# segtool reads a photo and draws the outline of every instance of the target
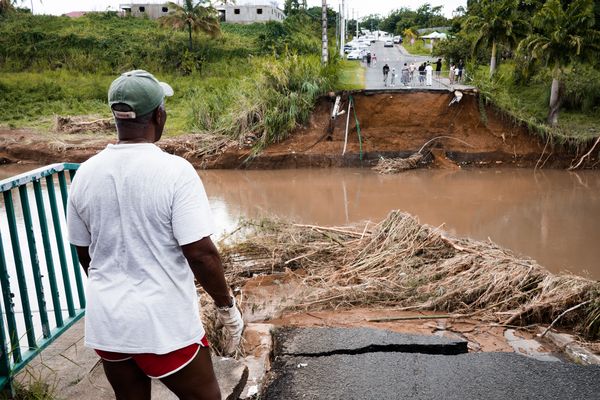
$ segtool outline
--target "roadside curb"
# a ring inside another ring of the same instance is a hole
[[[576,363],[584,365],[600,365],[600,357],[577,343],[575,339],[572,335],[558,333],[549,330],[544,337],[556,346],[567,355],[570,359]],[[538,327],[538,338],[543,339],[541,335],[546,329],[542,327]]]

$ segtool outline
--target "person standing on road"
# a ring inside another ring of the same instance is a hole
[[[369,67],[370,69],[371,65],[372,57],[370,52],[368,52],[366,58],[367,63],[367,67]]]
[[[414,75],[416,68],[414,61],[413,59],[413,63],[412,61],[409,67],[410,79],[411,82],[415,81],[414,80]]]
[[[406,62],[404,65],[401,70],[401,82],[406,86],[410,85],[409,84],[410,78],[410,70]]]
[[[428,62],[425,68],[426,76],[426,85],[428,86],[432,86],[432,81],[433,69],[430,63]]]
[[[373,53],[372,56],[372,62],[373,66],[376,66],[377,62],[377,58],[375,53]]]
[[[391,73],[391,86],[394,87],[395,87],[396,73],[396,72],[395,68],[392,68]]]
[[[81,165],[71,184],[67,208],[67,221],[69,240],[75,247],[82,267],[87,276],[86,290],[85,345],[94,349],[101,358],[106,376],[118,399],[151,399],[151,378],[159,379],[181,399],[220,399],[220,389],[213,370],[210,352],[201,320],[194,277],[213,299],[217,308],[217,320],[225,327],[228,342],[224,352],[233,353],[239,344],[244,324],[234,298],[230,295],[217,249],[209,237],[215,230],[207,197],[202,182],[192,165],[184,159],[164,152],[154,144],[161,137],[167,118],[164,102],[165,96],[173,96],[173,89],[144,70],[135,70],[123,74],[112,82],[108,94],[109,104],[115,120],[118,140]]]
[[[458,70],[457,77],[456,81],[459,83],[462,82],[463,75],[464,69],[464,63],[462,59],[460,59],[457,68]]]
[[[449,74],[449,80],[451,85],[454,84],[455,78],[456,68],[454,64],[453,63],[450,65]]]
[[[390,68],[387,63],[383,66],[383,78],[384,86],[387,86],[387,82],[388,76],[390,69]]]
[[[435,68],[436,74],[436,78],[439,80],[441,76],[442,63],[442,59],[440,58],[439,57],[436,63],[436,70]]]
[[[423,85],[425,81],[425,72],[426,64],[424,61],[418,68],[419,77],[419,81],[420,85]]]

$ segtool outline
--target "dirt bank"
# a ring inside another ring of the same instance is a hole
[[[382,157],[406,157],[420,149],[425,143],[437,137],[427,149],[460,165],[477,166],[493,166],[508,165],[522,167],[532,167],[543,162],[544,167],[565,168],[578,156],[574,150],[558,146],[545,148],[546,143],[492,108],[481,106],[475,94],[466,94],[460,103],[448,106],[453,97],[451,93],[415,92],[354,93],[356,116],[350,112],[348,141],[346,153],[342,155],[347,114],[340,115],[330,126],[330,117],[334,99],[326,97],[318,101],[309,123],[293,132],[287,140],[269,147],[253,158],[251,148],[232,142],[224,146],[217,146],[209,151],[201,151],[207,140],[207,136],[187,135],[164,139],[159,143],[166,151],[183,156],[199,168],[243,168],[260,169],[314,167],[372,166]],[[65,161],[82,162],[103,148],[106,144],[114,141],[114,134],[110,132],[94,134],[41,134],[25,130],[0,130],[0,162],[25,161],[48,163]],[[349,96],[343,95],[340,110],[347,110]],[[593,165],[597,159],[591,158],[587,166]]]

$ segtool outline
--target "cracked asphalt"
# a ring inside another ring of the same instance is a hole
[[[478,353],[447,355],[431,354],[434,350],[444,351],[460,342],[442,338],[400,334],[365,328],[354,329],[327,328],[289,329],[274,331],[275,349],[273,368],[275,377],[264,393],[264,399],[427,399],[464,400],[473,399],[537,399],[600,400],[600,366],[583,366],[561,361],[550,362],[537,360],[514,353]],[[426,346],[428,354],[419,353],[419,346]]]

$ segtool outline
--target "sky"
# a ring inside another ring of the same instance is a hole
[[[429,3],[433,6],[443,5],[443,15],[450,17],[453,10],[460,6],[466,6],[466,0],[448,0],[444,1],[434,0],[345,0],[350,14],[355,10],[359,17],[371,14],[378,14],[387,15],[391,11],[403,7],[415,9],[425,3]],[[58,15],[72,11],[93,11],[118,10],[120,4],[128,3],[128,0],[79,0],[75,1],[69,0],[25,0],[21,2],[21,6],[29,8],[33,7],[34,14],[42,13]],[[269,4],[272,0],[237,0],[237,4],[253,3],[260,4]],[[333,8],[337,10],[341,0],[327,0],[329,7]],[[321,6],[322,0],[307,0],[308,6]],[[140,0],[132,2],[163,3],[167,1],[153,0]],[[283,0],[279,0],[279,4],[283,5]]]

